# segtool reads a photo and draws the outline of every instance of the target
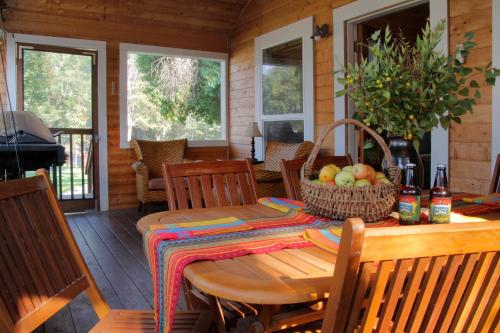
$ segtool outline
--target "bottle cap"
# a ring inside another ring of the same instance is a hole
[[[437,167],[439,169],[445,169],[446,168],[446,164],[438,164]]]
[[[412,163],[407,163],[409,164],[406,164],[405,168],[412,168],[416,167],[416,164]]]

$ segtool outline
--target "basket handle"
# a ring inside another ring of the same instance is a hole
[[[334,122],[328,125],[316,143],[303,167],[304,169],[304,175],[307,179],[311,176],[312,172],[312,166],[316,159],[322,145],[327,136],[332,130],[341,125],[351,124],[363,129],[365,131],[369,133],[377,142],[382,149],[385,155],[387,162],[390,167],[395,167],[391,152],[382,137],[369,127],[354,119],[346,118]]]

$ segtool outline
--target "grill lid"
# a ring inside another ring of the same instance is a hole
[[[17,132],[17,139],[18,143],[56,143],[55,139],[46,125],[32,112],[20,111],[5,112],[0,112],[0,144],[10,143],[15,141],[14,121],[15,123],[15,129]]]

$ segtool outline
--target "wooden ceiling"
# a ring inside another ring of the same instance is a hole
[[[164,28],[189,29],[230,33],[234,24],[250,0],[87,0],[83,1],[79,0],[6,0],[7,10],[7,18],[15,19],[16,14],[26,17],[40,18],[43,22],[43,18],[56,15],[65,20],[73,19],[91,21],[97,23],[130,24],[137,26],[143,24],[147,26],[154,24]]]

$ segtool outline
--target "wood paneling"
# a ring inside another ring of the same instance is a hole
[[[230,100],[229,107],[231,156],[246,157],[250,151],[250,139],[241,135],[249,122],[254,118],[254,38],[310,16],[314,16],[314,24],[328,23],[332,28],[332,9],[352,1],[320,0],[256,0],[251,2],[236,22],[235,27],[230,39]],[[492,91],[490,87],[486,87],[482,89],[482,98],[474,109],[474,113],[465,115],[461,125],[453,124],[450,133],[450,173],[452,190],[486,193],[490,177],[491,123],[491,99]],[[484,66],[492,60],[491,43],[492,24],[491,19],[491,0],[474,1],[460,0],[449,0],[449,21],[450,51],[454,52],[455,45],[462,39],[466,31],[474,31],[476,35],[475,40],[477,46],[471,53],[467,61],[467,66]],[[335,68],[332,46],[334,35],[314,43],[315,133],[317,139],[328,123],[334,121],[333,88],[333,72]],[[333,136],[329,136],[323,148],[331,150],[333,146]]]
[[[491,174],[492,107],[492,87],[486,86],[481,89],[482,97],[472,113],[462,116],[462,124],[452,124],[450,131],[450,184],[453,191],[465,191],[477,193],[488,193]],[[484,66],[492,61],[492,1],[486,0],[477,1],[455,0],[449,0],[450,52],[454,52],[455,45],[462,40],[465,33],[469,31],[475,32],[474,40],[477,44],[466,61],[466,66]],[[485,86],[483,78],[477,78],[481,85]]]
[[[82,1],[76,0],[45,1],[29,0],[17,1],[7,0],[6,28],[9,32],[64,37],[100,40],[107,41],[107,104],[109,168],[109,204],[111,209],[136,206],[135,176],[130,166],[136,159],[131,149],[119,149],[119,96],[110,89],[115,83],[115,91],[119,91],[119,42],[144,44],[219,52],[227,52],[228,33],[248,0],[213,0],[209,1],[187,0],[180,1],[174,0],[117,1],[95,0]],[[207,158],[212,159],[214,151],[209,150]],[[199,156],[195,159],[204,158]]]

